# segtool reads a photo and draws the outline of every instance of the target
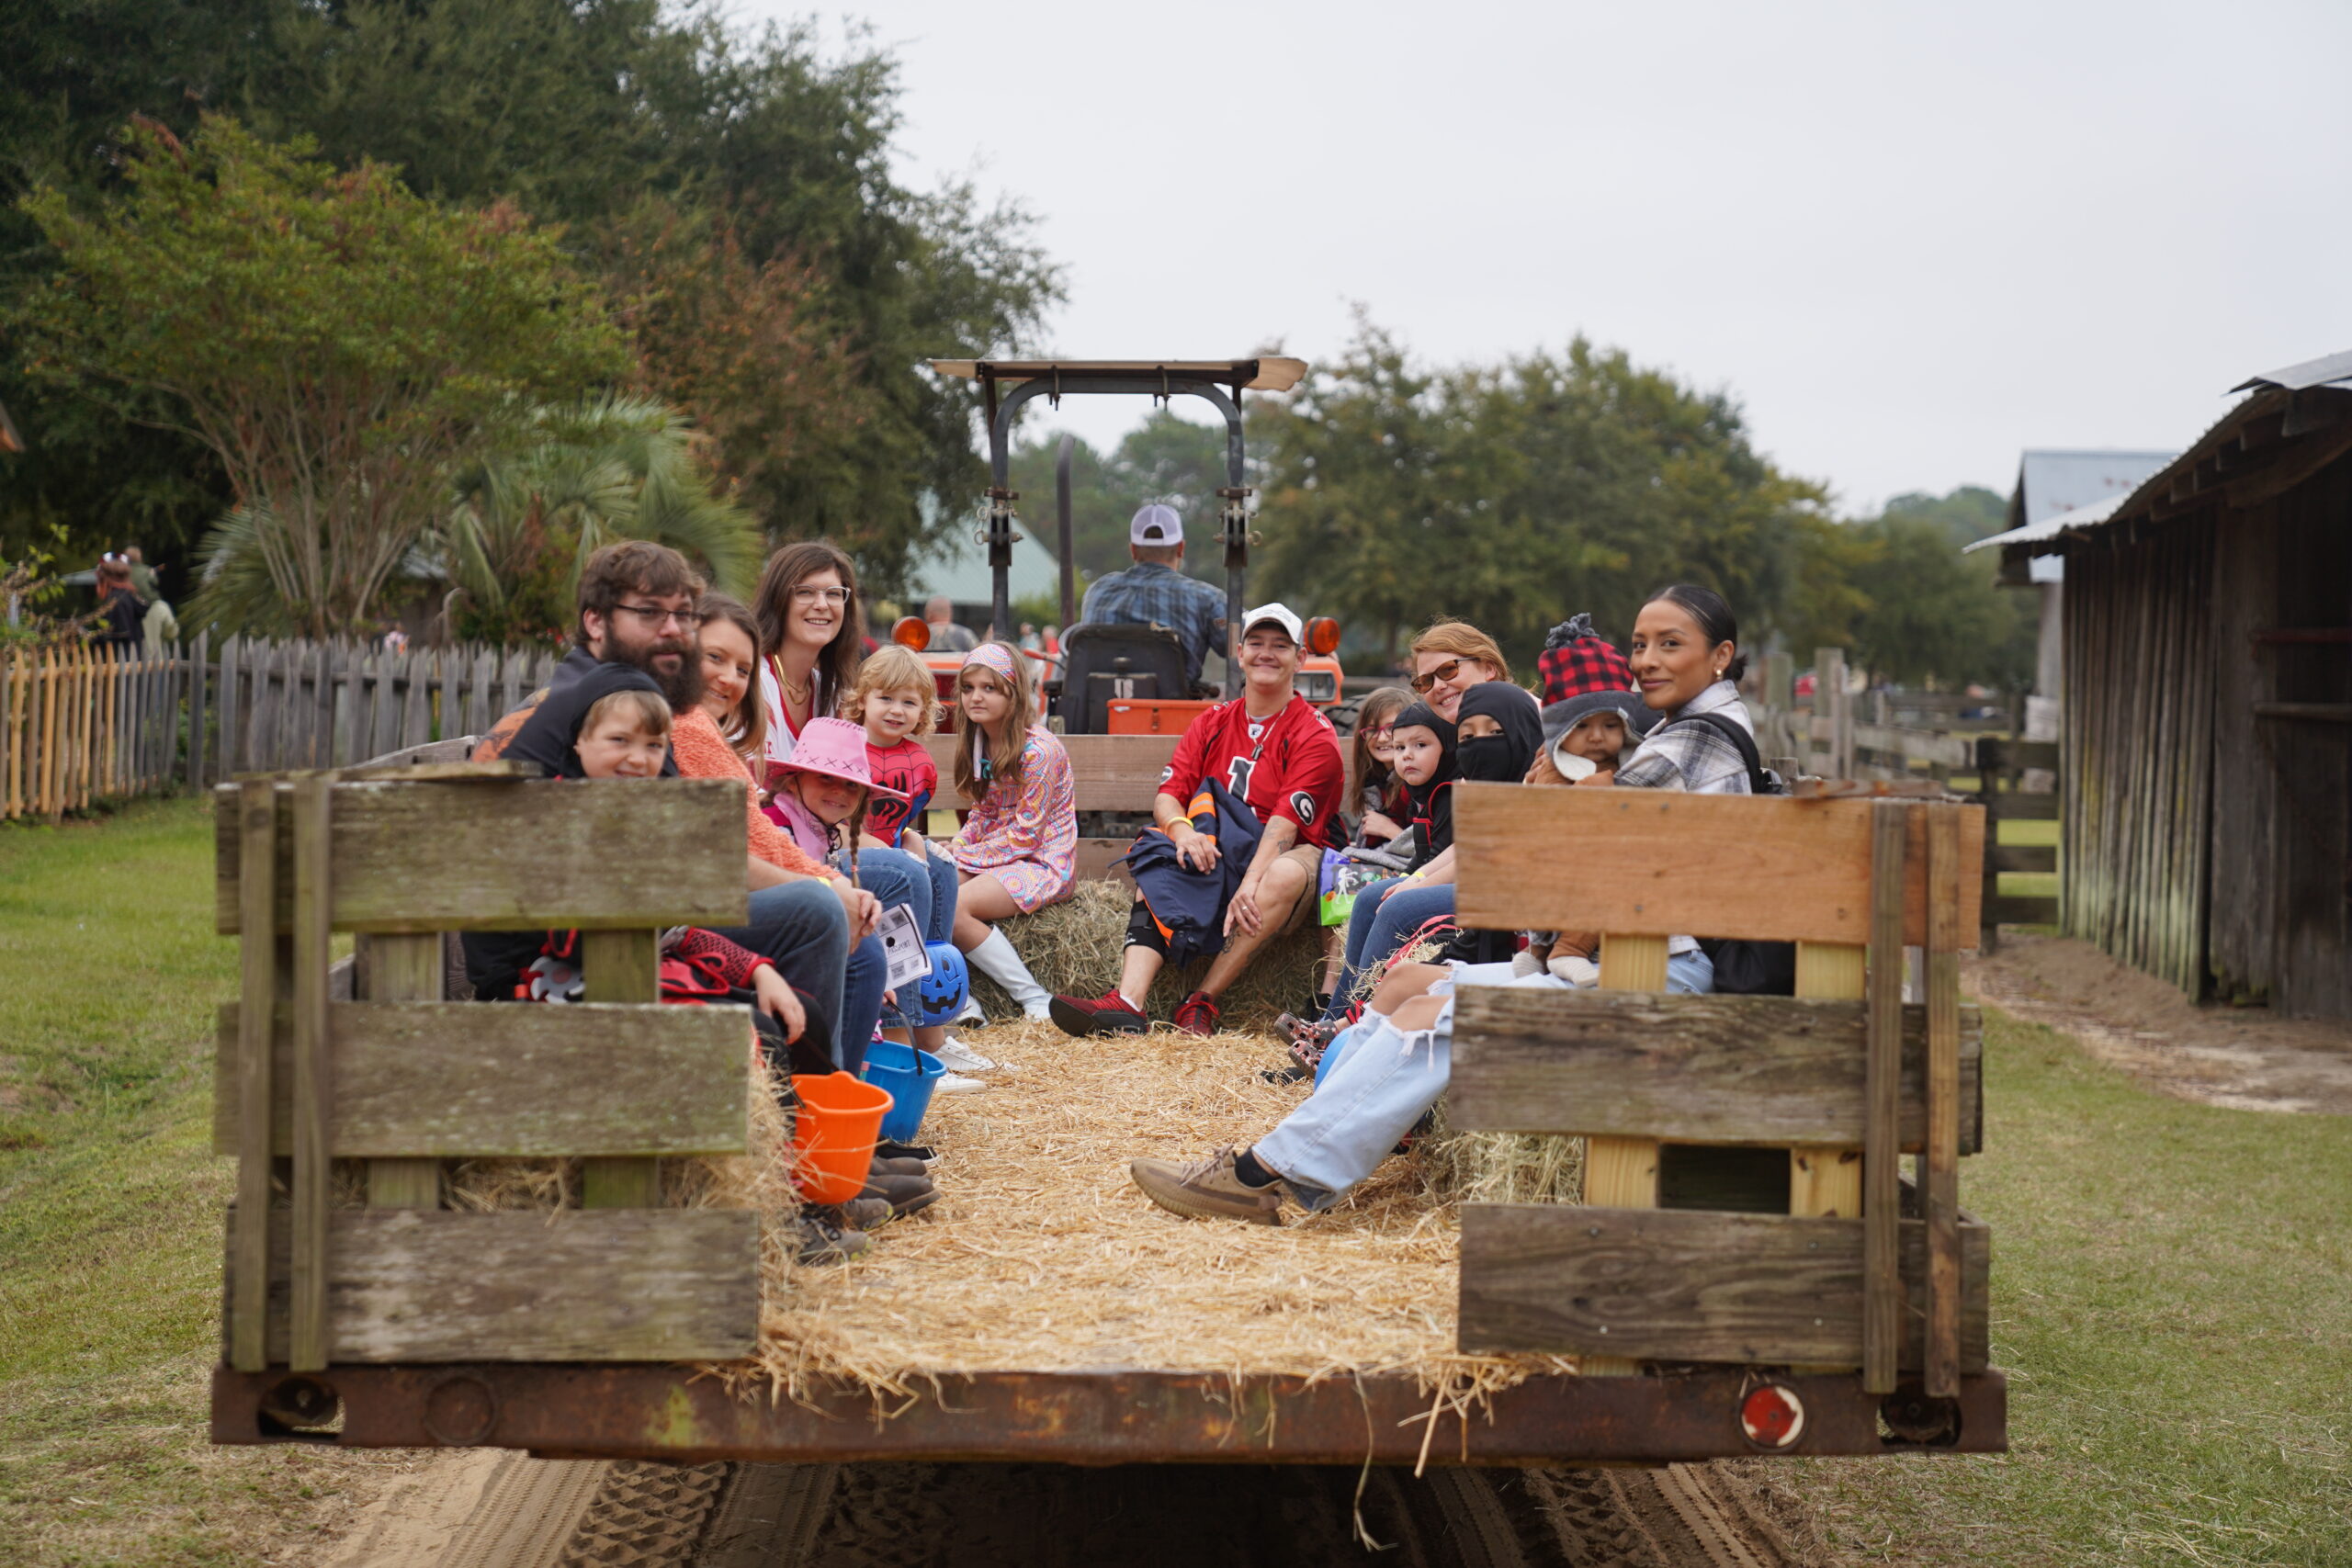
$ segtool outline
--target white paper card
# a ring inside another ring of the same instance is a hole
[[[876,930],[884,944],[888,964],[886,986],[893,990],[922,978],[931,973],[931,962],[921,931],[917,929],[910,908],[901,905],[884,909]]]

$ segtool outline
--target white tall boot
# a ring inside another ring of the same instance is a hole
[[[1001,930],[992,929],[985,941],[966,953],[967,961],[1003,988],[1032,1021],[1049,1019],[1049,995],[1035,980]]]

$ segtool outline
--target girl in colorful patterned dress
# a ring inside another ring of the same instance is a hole
[[[1006,990],[1031,1021],[1049,1019],[1049,994],[1036,982],[1007,939],[989,923],[1064,900],[1074,885],[1078,837],[1073,779],[1067,752],[1055,736],[1033,721],[1035,700],[1023,653],[1005,642],[982,643],[967,658],[956,683],[963,725],[955,767],[957,788],[975,803],[966,825],[949,846],[962,878],[953,939],[972,963]]]

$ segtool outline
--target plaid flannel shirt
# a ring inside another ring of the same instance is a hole
[[[1155,624],[1172,629],[1183,649],[1187,682],[1197,685],[1206,652],[1213,647],[1222,649],[1226,630],[1226,599],[1223,592],[1209,583],[1184,575],[1159,562],[1138,562],[1125,570],[1108,574],[1089,586],[1079,618],[1081,624]]]
[[[1665,715],[1614,778],[1617,787],[1657,788],[1700,794],[1748,794],[1747,764],[1736,747],[1713,726],[1675,722],[1704,713],[1721,713],[1753,734],[1753,723],[1731,680],[1718,680],[1680,708]]]

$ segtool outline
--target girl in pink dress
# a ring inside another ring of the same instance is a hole
[[[1047,1019],[1050,998],[993,922],[1064,900],[1074,885],[1078,832],[1073,780],[1067,752],[1055,735],[1033,723],[1034,697],[1021,652],[1002,642],[988,642],[969,654],[958,678],[957,694],[964,722],[955,766],[957,788],[975,803],[966,825],[949,846],[961,877],[953,940],[973,964],[1004,988],[1033,1020]]]

